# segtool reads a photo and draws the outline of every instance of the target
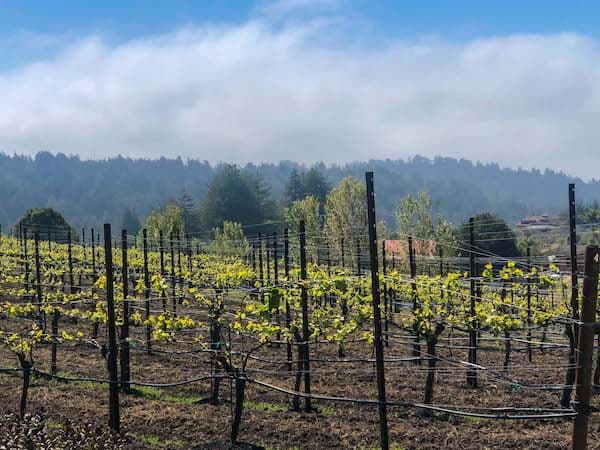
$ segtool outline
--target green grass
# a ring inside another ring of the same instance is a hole
[[[202,400],[202,397],[192,396],[184,396],[166,395],[162,389],[148,386],[136,386],[133,390],[134,393],[141,396],[152,399],[166,402],[170,403],[183,404],[192,404]]]
[[[193,404],[199,402],[204,397],[192,396],[168,395],[161,389],[149,386],[134,386],[132,390],[133,395],[137,395],[154,400],[177,404]],[[289,411],[289,406],[287,405],[261,401],[256,401],[244,400],[244,408],[250,410],[270,412],[284,412]],[[70,385],[84,389],[91,390],[104,390],[109,387],[108,383],[102,383],[87,381],[69,381]],[[334,408],[322,405],[317,408],[318,413],[325,416],[334,414]],[[59,376],[70,378],[77,378],[73,375],[65,372],[59,372]]]
[[[250,401],[246,400],[244,403],[244,408],[251,410],[261,411],[276,412],[281,412],[288,411],[290,408],[284,405],[267,402],[257,401],[259,402]]]
[[[177,448],[184,447],[186,443],[180,439],[170,439],[162,440],[159,437],[151,435],[142,435],[140,436],[136,436],[136,439],[145,444],[152,446],[164,446],[168,448]]]
[[[488,419],[478,417],[464,416],[460,417],[464,420],[471,422],[480,422],[485,421]]]
[[[254,401],[244,400],[244,408],[250,410],[272,412],[285,412],[290,410],[290,407],[287,405],[267,402],[261,401]],[[333,415],[335,411],[332,407],[328,406],[323,406],[319,405],[321,406],[316,407],[317,413],[325,416],[329,415]]]
[[[332,415],[336,412],[335,411],[333,407],[329,406],[318,406],[317,409],[319,413],[320,414],[325,416]]]
[[[194,404],[198,402],[204,398],[195,396],[188,397],[178,396],[165,395],[163,396],[158,398],[158,401],[159,400],[171,403],[184,404]]]
[[[160,441],[158,437],[154,436],[141,436],[137,438],[142,442],[153,445],[159,445],[160,443]]]
[[[198,402],[203,397],[166,395],[162,389],[149,386],[137,386],[132,389],[134,395],[139,395],[149,399],[179,404],[192,404]],[[72,386],[88,390],[105,390],[109,387],[109,383],[101,383],[89,381],[67,381]],[[57,375],[67,378],[76,378],[76,376],[68,373],[61,372]]]
[[[155,399],[159,399],[163,394],[162,390],[158,388],[147,386],[137,386],[133,388],[132,387],[133,392],[144,397]]]
[[[108,389],[109,385],[108,383],[104,383],[89,381],[72,381],[66,380],[72,386],[79,387],[90,390],[103,390]],[[78,378],[79,376],[64,372],[58,372],[57,375],[61,377],[70,378]],[[57,382],[61,382],[59,379]]]

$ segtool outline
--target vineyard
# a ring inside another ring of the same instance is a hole
[[[368,174],[364,224],[348,239],[333,241],[326,233],[310,234],[302,221],[297,229],[280,229],[233,242],[208,242],[192,236],[149,236],[145,229],[136,237],[107,225],[82,236],[25,228],[0,238],[0,381],[4,395],[2,412],[6,420],[44,422],[46,427],[61,429],[66,421],[100,424],[97,431],[86,429],[84,435],[101,435],[96,448],[399,448],[566,448],[572,443],[600,449],[600,426],[594,419],[590,388],[600,384],[600,365],[591,371],[598,271],[598,248],[588,247],[584,260],[572,257],[551,264],[536,255],[510,260],[481,250],[475,236],[452,257],[417,255],[418,238],[406,235],[407,259],[386,253],[385,241],[377,239],[372,174]]]

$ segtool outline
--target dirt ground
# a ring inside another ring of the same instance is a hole
[[[211,383],[206,381],[165,388],[139,388],[137,393],[120,395],[122,423],[131,449],[213,449],[230,448],[228,443],[232,414],[232,385],[228,379],[221,383],[221,403],[216,406],[201,401],[210,395]],[[253,446],[271,449],[377,448],[379,436],[377,409],[371,405],[314,401],[314,412],[295,412],[290,410],[291,397],[249,382],[240,435],[241,441]],[[390,441],[395,449],[564,449],[570,446],[572,423],[571,419],[533,420],[493,420],[455,417],[436,412],[433,418],[422,418],[417,408],[390,407],[388,413]],[[464,367],[441,361],[436,377],[434,403],[460,409],[464,407],[533,407],[558,408],[560,391],[543,391],[517,386],[491,373],[480,373],[479,388],[467,388]],[[69,383],[35,377],[30,390],[28,411],[41,414],[57,425],[68,418],[83,423],[108,424],[108,389],[106,385],[84,381]],[[323,362],[337,357],[337,344],[312,345],[311,360],[313,394],[365,399],[377,399],[373,362],[360,361],[337,363]],[[210,374],[210,356],[206,353],[146,353],[140,345],[131,351],[132,380],[164,384]],[[510,376],[523,382],[558,385],[563,382],[567,355],[565,349],[535,350],[530,364],[521,345],[512,355]],[[98,349],[86,344],[69,342],[60,345],[58,356],[58,371],[66,376],[107,379],[106,362]],[[389,401],[421,402],[427,367],[408,362],[387,362],[386,367],[387,397]],[[286,353],[285,346],[262,347],[255,356],[272,362],[250,360],[247,373],[249,377],[286,389],[293,389],[293,375],[287,373],[285,363]],[[0,373],[0,390],[3,394],[0,413],[17,413],[22,380],[16,373]],[[483,340],[478,359],[482,365],[500,370],[504,355],[500,342]],[[386,358],[410,356],[411,349],[404,338],[397,336],[386,349]],[[370,347],[365,341],[347,344],[346,359],[372,358]],[[589,448],[600,449],[600,416],[592,415],[590,422]],[[34,356],[36,369],[48,372],[50,349],[48,345],[36,350]],[[446,348],[447,341],[441,339],[438,354],[443,358],[466,359],[466,350]],[[3,349],[0,354],[0,367],[16,367],[17,359]],[[156,345],[156,349],[187,350],[195,347],[191,340],[174,345]],[[233,350],[248,349],[249,344],[234,341]]]

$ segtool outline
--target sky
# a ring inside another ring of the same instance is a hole
[[[135,157],[179,156],[217,162],[249,162],[292,160],[307,163],[441,155],[497,163],[507,167],[548,168],[591,179],[600,165],[600,37],[597,25],[600,3],[591,1],[401,0],[152,0],[86,2],[61,0],[0,0],[0,152],[34,155],[39,149],[97,159],[119,154]]]

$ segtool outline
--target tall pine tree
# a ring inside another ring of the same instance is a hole
[[[141,228],[141,224],[139,219],[135,211],[131,208],[126,208],[123,215],[121,222],[122,228],[123,229],[127,230],[128,234],[135,235],[138,233]]]
[[[265,223],[273,219],[276,213],[275,205],[270,196],[270,188],[259,173],[244,173],[235,165],[224,165],[212,181],[200,206],[203,229],[207,233],[212,231],[215,227],[221,227],[224,221],[238,222],[243,225],[253,225]]]

